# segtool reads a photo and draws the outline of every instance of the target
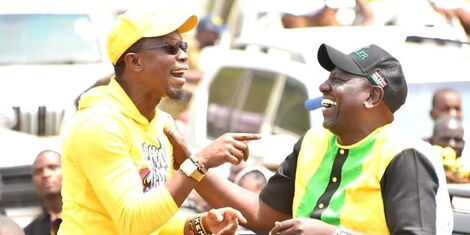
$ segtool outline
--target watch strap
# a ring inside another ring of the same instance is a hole
[[[190,159],[188,157],[180,166],[180,170],[187,176],[192,178],[198,182],[199,182],[203,179],[205,174],[201,172],[198,170],[198,166]]]

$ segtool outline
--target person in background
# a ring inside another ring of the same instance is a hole
[[[430,116],[432,120],[436,120],[440,117],[444,115],[448,115],[453,116],[461,120],[463,115],[462,110],[462,106],[461,97],[459,92],[453,89],[449,88],[443,88],[436,91],[435,92],[432,99],[432,108],[430,111]]]
[[[198,24],[195,37],[198,43],[198,48],[201,50],[208,46],[212,46],[216,44],[220,38],[222,34],[227,28],[223,25],[223,20],[219,17],[211,15],[208,15],[201,18]]]
[[[107,43],[108,57],[114,66],[115,74],[107,84],[93,88],[81,95],[77,111],[64,132],[62,163],[63,173],[62,195],[63,199],[62,223],[58,234],[149,234],[155,232],[161,234],[234,234],[239,222],[246,222],[244,217],[234,208],[218,208],[191,217],[178,215],[179,208],[190,192],[204,177],[208,170],[227,162],[237,164],[249,156],[247,141],[259,139],[259,135],[239,133],[235,134],[224,134],[198,153],[187,158],[173,148],[164,133],[178,133],[173,117],[156,107],[164,97],[178,99],[184,95],[182,88],[186,82],[184,75],[188,68],[188,47],[180,34],[193,30],[199,19],[186,7],[190,2],[178,0],[171,1],[157,0],[135,7],[118,16],[115,24],[108,34]]]
[[[201,196],[213,207],[230,206],[238,209],[246,216],[248,223],[241,225],[259,233],[285,234],[448,234],[452,232],[453,224],[452,213],[446,181],[441,159],[430,145],[399,130],[393,125],[394,113],[406,102],[407,86],[400,62],[378,45],[368,45],[349,54],[345,54],[326,44],[321,44],[317,55],[320,65],[331,73],[318,89],[324,94],[322,100],[323,126],[315,126],[304,134],[259,195],[237,186],[213,173],[209,173],[196,187]],[[183,142],[169,135],[175,149],[180,149],[179,153],[189,154]]]
[[[442,15],[447,21],[452,22],[454,19],[458,21],[464,30],[467,35],[470,35],[470,2],[461,0],[429,0],[431,5],[435,11]]]
[[[464,133],[464,129],[461,120],[455,117],[447,115],[445,115],[438,118],[435,122],[432,136],[430,139],[430,144],[434,145],[441,155],[443,159],[444,168],[446,173],[447,183],[470,183],[470,173],[465,168],[461,160],[462,153],[465,146]]]
[[[432,107],[429,113],[430,116],[433,121],[434,122],[441,117],[446,115],[457,118],[462,120],[463,116],[462,107],[461,96],[459,92],[453,89],[449,88],[442,88],[435,91],[432,98]],[[431,136],[423,139],[431,144]],[[433,127],[436,127],[435,123]]]
[[[270,170],[265,167],[256,165],[252,165],[246,167],[238,173],[234,180],[234,183],[252,192],[259,194],[266,184],[269,179],[273,174]]]
[[[372,25],[374,17],[372,12],[369,8],[366,0],[351,0],[347,1],[343,0],[322,0],[318,1],[300,0],[293,0],[295,1],[282,2],[278,7],[281,13],[281,21],[284,28],[314,27],[323,26],[357,25]]]
[[[23,235],[25,234],[19,225],[16,223],[9,217],[2,215],[0,215],[0,235]]]
[[[35,160],[32,165],[32,178],[37,194],[41,199],[43,203],[43,212],[28,225],[24,229],[26,235],[55,235],[60,227],[61,221],[62,204],[61,189],[62,180],[61,157],[58,152],[51,150],[44,150],[37,155]]]
[[[463,125],[461,120],[456,117],[445,115],[438,118],[435,122],[432,136],[429,142],[434,145],[438,145],[444,147],[451,147],[455,151],[457,156],[460,157],[462,153],[465,146],[465,140],[463,139],[464,135],[464,130]]]

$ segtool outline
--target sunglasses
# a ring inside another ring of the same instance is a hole
[[[187,42],[181,41],[176,41],[178,42],[165,43],[161,45],[153,47],[143,49],[135,51],[136,53],[145,51],[158,49],[163,48],[166,53],[172,55],[177,55],[180,49],[184,52],[187,53],[188,51],[188,46]]]

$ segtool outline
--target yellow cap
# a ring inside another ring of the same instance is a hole
[[[107,42],[107,50],[108,56],[114,65],[117,61],[126,50],[141,38],[162,36],[176,31],[183,33],[192,29],[197,25],[198,21],[197,16],[187,11],[187,5],[179,1],[172,0],[172,1],[165,0],[163,1],[152,1],[153,3],[149,5],[145,5],[130,9],[123,14],[118,16],[116,24],[109,32]]]

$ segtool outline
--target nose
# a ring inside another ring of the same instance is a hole
[[[46,168],[46,170],[45,168],[42,172],[42,177],[45,178],[50,177],[52,173],[51,170]]]
[[[449,114],[451,116],[456,117],[457,115],[457,110],[455,109],[450,109]]]
[[[185,62],[187,61],[189,56],[188,53],[189,52],[186,52],[181,49],[180,49],[179,53],[177,55],[177,60]]]
[[[449,141],[449,146],[455,149],[456,145],[456,140],[454,138],[450,138]]]
[[[451,108],[449,111],[449,115],[453,117],[460,118],[461,118],[461,112],[456,108]]]
[[[321,84],[320,84],[319,88],[320,92],[325,93],[331,90],[331,87],[329,82],[328,79],[326,80]]]

